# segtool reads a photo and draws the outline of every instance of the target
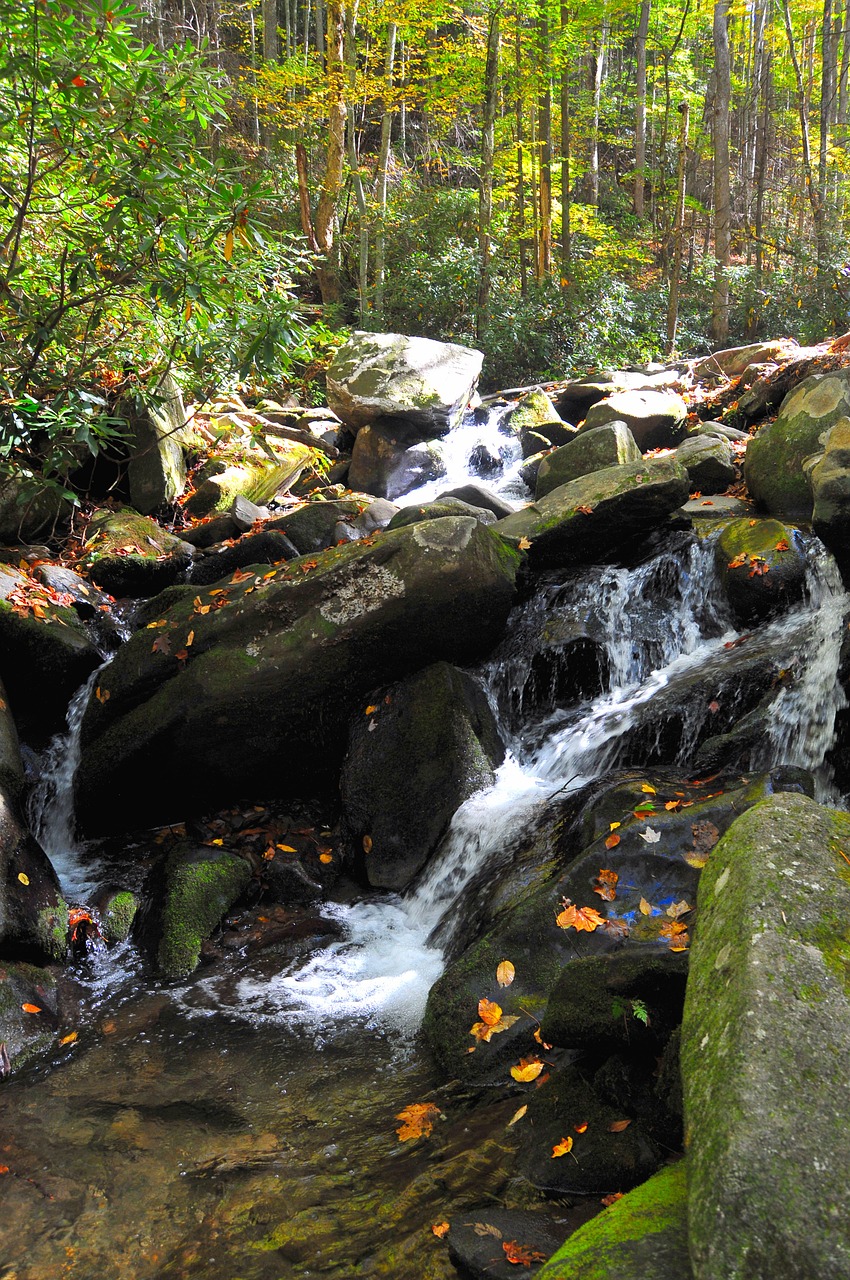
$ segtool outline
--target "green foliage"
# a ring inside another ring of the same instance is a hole
[[[612,1015],[617,1018],[621,1017],[625,1019],[630,1015],[636,1020],[648,1027],[650,1023],[650,1016],[645,1002],[638,998],[621,999],[620,997],[614,997],[611,1007]]]

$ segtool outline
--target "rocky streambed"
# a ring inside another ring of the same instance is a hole
[[[172,498],[147,468],[155,448],[141,430],[124,508],[105,507],[61,562],[19,542],[1,567],[3,884],[0,906],[1,1276],[32,1280],[55,1276],[600,1276],[846,1276],[843,1050],[849,1024],[845,898],[850,875],[845,644],[849,603],[841,573],[843,371],[789,345],[719,354],[712,364],[609,374],[472,407],[475,354],[373,334],[343,350],[328,382],[341,421],[236,405],[194,420],[283,430],[285,461],[241,465],[254,498],[232,493],[238,468],[204,466],[186,503],[213,511],[166,530],[147,514]],[[796,366],[799,384],[751,445],[740,403],[762,415]],[[314,439],[338,472],[294,494]],[[168,442],[160,483],[180,487],[174,432],[152,425]],[[758,508],[741,484],[756,458]],[[738,378],[749,387],[725,413]]]

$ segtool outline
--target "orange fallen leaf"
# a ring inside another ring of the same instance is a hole
[[[478,1006],[478,1013],[480,1020],[490,1027],[495,1026],[501,1020],[503,1011],[501,1007],[496,1003],[485,999],[480,999]]]
[[[563,929],[574,927],[578,932],[583,931],[591,932],[604,923],[604,918],[595,909],[588,907],[579,908],[572,904],[566,904],[564,908],[556,917],[556,924]]]
[[[588,515],[593,514],[593,509],[590,505],[582,504],[577,506],[576,511]]]
[[[371,704],[366,707],[364,713],[367,716],[371,716],[378,710],[378,706],[375,704]]]
[[[543,1041],[540,1028],[538,1026],[533,1035],[533,1039],[538,1043],[546,1050],[549,1050],[553,1047]]]
[[[775,546],[775,550],[782,552],[790,550],[789,544],[787,539],[783,538],[777,542]]]
[[[333,857],[330,853],[322,852],[319,856],[319,861],[324,864],[329,864],[333,862]]]
[[[373,843],[372,838],[368,835],[364,835],[362,841],[362,846],[365,854],[370,853],[373,847]]]
[[[515,977],[515,967],[509,960],[504,960],[497,966],[496,977],[499,985],[505,987],[511,984]]]
[[[519,540],[518,544],[518,549],[524,551],[528,551],[531,547],[531,541],[524,534]]]
[[[21,1006],[23,1011],[30,1014],[37,1014],[42,1012],[42,1008],[34,1004],[25,1002]]]
[[[194,630],[190,630],[185,643],[187,648],[191,646],[194,640],[195,635]]]
[[[611,849],[615,847],[620,843],[621,839],[619,835],[612,833],[606,838],[605,843],[606,848]]]
[[[510,1068],[510,1074],[517,1082],[528,1083],[534,1080],[540,1075],[544,1068],[543,1062],[537,1058],[522,1058],[519,1063]]]
[[[552,1158],[557,1158],[566,1155],[572,1150],[573,1140],[571,1136],[565,1137],[557,1144],[553,1148]]]
[[[403,1142],[423,1136],[428,1137],[432,1131],[434,1123],[441,1113],[438,1107],[432,1103],[411,1104],[398,1113],[395,1118],[402,1121],[402,1125],[396,1130],[399,1140]]]
[[[60,1039],[59,1044],[62,1046],[73,1043],[78,1039],[78,1032],[74,1031]]]
[[[596,883],[594,887],[594,892],[598,894],[606,901],[613,901],[616,897],[616,888],[619,878],[618,873],[608,869],[600,869],[596,878]]]
[[[622,825],[619,821],[609,823],[609,830],[614,831]]]
[[[109,690],[102,690],[99,685],[95,690],[95,698],[102,704],[109,700],[111,695]]]
[[[574,1129],[577,1134],[583,1134],[587,1131],[588,1127],[588,1122],[586,1121],[581,1122],[581,1123],[574,1125]]]
[[[9,1173],[10,1169],[8,1165],[0,1165],[0,1175],[4,1175]]]
[[[431,1228],[432,1233],[439,1239],[443,1239],[450,1229],[450,1224],[444,1221],[444,1222],[433,1224]]]
[[[609,1132],[616,1133],[624,1131],[631,1123],[631,1119],[621,1119],[623,1120],[613,1121],[608,1127]]]
[[[101,1031],[106,1035],[114,1034],[117,1030],[117,1023],[113,1020],[106,1020],[101,1025]]]
[[[605,1196],[601,1200],[602,1206],[609,1207],[624,1196],[622,1192],[616,1192]]]
[[[490,1042],[492,1035],[505,1031],[519,1020],[519,1015],[509,1015],[501,1018],[493,1025],[480,1021],[476,1022],[470,1030],[469,1034],[473,1036],[478,1040],[486,1043]]]
[[[174,655],[177,660],[181,662],[185,662],[188,657],[188,652],[185,647],[178,650]]]
[[[520,1245],[516,1240],[503,1242],[502,1247],[509,1263],[530,1267],[533,1262],[545,1261],[547,1255],[524,1245]]]

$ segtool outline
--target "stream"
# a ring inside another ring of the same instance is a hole
[[[463,922],[462,896],[474,880],[509,861],[553,799],[621,767],[666,764],[686,770],[714,712],[700,690],[710,686],[723,710],[746,694],[749,670],[764,661],[797,674],[777,691],[752,767],[793,764],[813,771],[821,801],[837,801],[827,760],[844,697],[836,678],[848,601],[833,561],[817,540],[801,533],[808,560],[806,599],[786,615],[744,635],[733,625],[719,590],[710,534],[674,536],[668,548],[634,567],[600,566],[543,578],[532,596],[516,605],[502,646],[475,672],[490,700],[509,750],[492,786],[460,806],[434,858],[407,895],[373,895],[322,906],[340,927],[340,937],[300,962],[271,953],[212,966],[191,980],[166,987],[155,983],[132,943],[94,951],[76,965],[65,1017],[79,1024],[79,1039],[16,1076],[0,1093],[0,1199],[0,1280],[155,1280],[173,1277],[243,1280],[318,1276],[442,1280],[457,1274],[429,1227],[485,1195],[511,1198],[510,1165],[501,1137],[517,1102],[507,1097],[470,1113],[438,1079],[415,1040],[428,993]],[[49,747],[31,804],[31,822],[73,903],[87,902],[110,874],[110,852],[75,843],[71,792],[82,714],[97,672],[69,705],[68,732]],[[439,490],[471,480],[468,459],[479,446],[501,456],[502,474],[484,481],[514,503],[525,499],[517,445],[498,430],[498,410],[485,425],[469,420],[448,439],[449,477],[406,496],[404,504],[430,500]],[[395,1116],[406,1104],[434,1098],[448,1117],[430,1144],[397,1142]]]

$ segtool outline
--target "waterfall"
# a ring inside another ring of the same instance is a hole
[[[518,437],[501,429],[502,420],[513,405],[492,406],[483,416],[481,411],[467,412],[461,424],[436,444],[445,468],[445,474],[396,499],[398,505],[407,506],[431,502],[443,491],[471,483],[483,485],[507,501],[517,504],[528,501],[528,489],[519,473],[524,461]]]

